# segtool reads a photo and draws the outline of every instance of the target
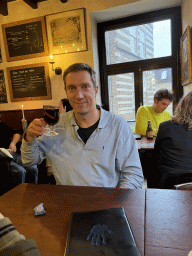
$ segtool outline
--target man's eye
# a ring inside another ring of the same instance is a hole
[[[89,86],[87,85],[83,85],[84,90],[85,89],[89,88]]]

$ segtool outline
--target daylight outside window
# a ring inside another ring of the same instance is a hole
[[[107,65],[122,63],[126,63],[149,59],[171,56],[172,55],[171,42],[171,19],[141,25],[106,31],[105,33],[106,57]],[[131,126],[134,127],[135,117],[135,90],[134,72],[108,76],[109,107],[110,111],[123,117],[130,122]],[[172,68],[162,68],[162,69],[142,71],[143,100],[143,105],[152,105],[154,93],[161,88],[166,88],[172,91]],[[172,106],[170,106],[168,110],[172,115]]]

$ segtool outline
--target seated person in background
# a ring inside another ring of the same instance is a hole
[[[46,157],[49,159],[57,184],[66,185],[106,187],[116,187],[133,189],[134,188],[142,188],[143,182],[143,175],[136,143],[133,132],[126,120],[101,108],[97,109],[95,99],[98,89],[95,72],[89,65],[82,63],[77,63],[70,66],[64,73],[64,81],[66,93],[73,110],[60,115],[60,119],[56,127],[60,126],[60,134],[53,139],[48,136],[44,136],[46,124],[44,119],[36,119],[31,122],[24,137],[21,150],[23,162],[28,165],[40,163]]]
[[[185,96],[181,99],[176,108],[173,116],[171,120],[164,122],[160,124],[159,129],[155,143],[154,152],[154,178],[156,182],[156,187],[163,189],[172,189],[174,185],[187,182],[192,182],[192,91]]]
[[[159,125],[160,123],[165,121],[170,120],[171,116],[169,112],[165,110],[167,109],[167,108],[173,100],[173,93],[170,92],[166,89],[160,89],[155,93],[154,98],[154,104],[151,106],[140,106],[137,112],[136,117],[135,134],[139,134],[146,135],[148,120],[151,120],[152,127],[154,135],[156,135],[158,130]]]
[[[72,108],[70,104],[68,99],[66,98],[62,98],[64,99],[61,99],[59,106],[59,114],[61,114],[72,110]],[[52,184],[56,184],[56,183],[53,173],[51,169],[51,166],[49,161],[47,157],[46,159],[47,174],[48,178],[48,183]]]
[[[9,184],[8,185],[6,181],[4,184],[3,182],[4,186],[8,186],[12,183],[13,187],[21,183],[38,183],[38,170],[37,165],[30,166],[26,166],[22,163],[21,158],[19,142],[20,140],[21,135],[13,129],[2,122],[0,122],[0,132],[1,134],[0,147],[8,150],[10,154],[12,154],[13,158],[14,159],[10,161],[9,166],[9,171],[11,175],[12,179],[13,180],[9,180]],[[2,173],[1,179],[3,180],[4,179],[3,174]]]
[[[61,99],[59,107],[59,114],[61,114],[72,110],[72,108],[70,104],[68,99],[66,98],[62,98],[64,99]]]
[[[26,240],[26,238],[18,232],[9,219],[10,218],[4,217],[0,212],[0,255],[16,255],[25,256],[23,255],[32,256],[39,256],[41,255],[37,247],[36,243],[34,239],[30,239]]]

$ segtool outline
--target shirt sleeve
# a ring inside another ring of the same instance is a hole
[[[37,247],[35,240],[33,239],[26,240],[26,238],[18,232],[8,217],[0,219],[0,255],[10,255],[10,251],[12,256],[20,255],[22,256],[26,255],[30,256],[34,255],[39,256],[41,255]]]
[[[25,135],[24,133],[24,137],[22,141],[21,150],[21,156],[23,164],[27,166],[36,165],[40,164],[45,158],[46,156],[45,152],[40,148],[36,138],[33,142],[27,142],[25,139]]]
[[[135,134],[139,134],[146,135],[147,126],[148,120],[148,116],[147,111],[144,107],[140,107],[137,112],[136,117],[136,123],[135,130]]]
[[[139,156],[137,145],[135,140],[134,135],[128,123],[125,120],[125,122],[120,133],[121,135],[119,136],[117,153],[116,164],[117,169],[119,170],[121,174],[120,181],[118,187],[123,188],[133,189],[136,188],[142,188],[144,178],[143,177],[143,173]]]

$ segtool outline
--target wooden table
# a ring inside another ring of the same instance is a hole
[[[145,255],[150,256],[186,256],[192,248],[192,191],[186,191],[151,189],[146,190],[146,215],[145,238]]]
[[[142,136],[140,140],[136,140],[138,148],[138,150],[150,150],[154,149],[154,146],[156,137],[153,137],[153,139],[147,139],[147,138]]]
[[[20,185],[0,197],[0,209],[4,216],[9,217],[20,233],[24,235],[27,239],[31,238],[35,239],[42,256],[63,256],[64,254],[66,242],[70,221],[71,212],[80,211],[86,211],[106,209],[112,207],[123,207],[126,212],[137,243],[142,256],[144,255],[144,229],[145,207],[145,190],[137,190],[115,189],[106,188],[86,187],[66,186],[52,185],[20,184]],[[41,216],[35,217],[33,209],[40,203],[44,203],[46,214]]]

